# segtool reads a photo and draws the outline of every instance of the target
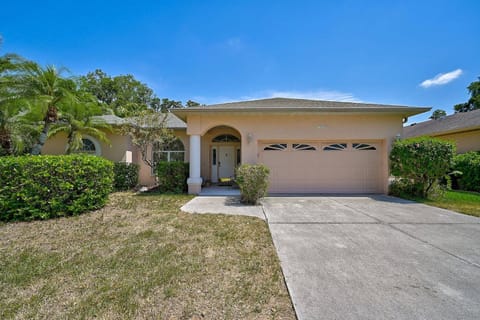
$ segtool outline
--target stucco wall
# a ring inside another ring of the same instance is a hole
[[[466,132],[444,135],[438,136],[436,137],[439,138],[455,142],[457,145],[457,153],[465,153],[471,151],[480,151],[480,130],[476,130],[472,131]]]
[[[101,156],[112,161],[118,162],[119,161],[126,161],[126,151],[132,151],[129,141],[128,137],[116,134],[117,133],[108,133],[107,136],[109,143],[98,141],[100,145],[101,151]],[[66,147],[67,143],[67,137],[64,133],[60,133],[48,139],[47,140],[42,150],[42,154],[47,154],[56,155],[65,154]]]
[[[141,154],[137,149],[134,156],[134,162],[140,164],[139,181],[139,185],[151,186],[155,184],[155,176],[152,172],[152,170],[142,159]],[[185,161],[188,162],[189,156],[189,138],[184,130],[174,130],[174,134],[181,140],[184,145],[185,149]],[[152,159],[152,150],[151,145],[148,149],[148,159]]]

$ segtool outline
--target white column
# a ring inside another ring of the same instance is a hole
[[[190,162],[189,166],[190,170],[190,176],[187,180],[188,188],[188,194],[196,194],[200,193],[201,189],[202,179],[200,175],[201,161],[201,135],[190,135]]]

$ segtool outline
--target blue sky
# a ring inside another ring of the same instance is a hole
[[[4,38],[0,53],[13,52],[41,63],[67,67],[76,76],[99,68],[111,75],[131,74],[154,89],[158,96],[184,101],[192,99],[205,104],[277,96],[427,106],[453,113],[453,105],[468,100],[466,87],[480,76],[480,18],[480,1],[421,1],[260,1],[88,1],[45,1],[5,1],[0,8],[0,35]],[[431,113],[411,118],[410,123],[427,119]]]

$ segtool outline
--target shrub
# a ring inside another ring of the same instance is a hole
[[[241,197],[241,202],[249,204],[257,204],[259,199],[263,197],[267,194],[268,187],[268,183],[269,169],[264,165],[255,165],[243,164],[237,168],[236,173],[236,181],[240,189]]]
[[[454,170],[459,171],[462,173],[457,179],[458,187],[463,190],[473,191],[480,192],[480,152],[472,152],[474,151],[463,154],[455,155],[454,162]]]
[[[167,193],[173,193],[178,194],[187,192],[187,179],[189,175],[189,163],[179,162],[168,162],[162,161],[157,163],[156,170],[157,179],[159,186],[160,192]]]
[[[15,220],[23,220],[46,219],[70,215],[77,215],[85,212],[103,207],[112,189],[113,175],[113,164],[109,161],[99,157],[84,155],[64,155],[62,156],[35,156],[5,157],[0,159],[0,220],[8,221]]]
[[[129,190],[134,188],[138,183],[139,169],[139,165],[131,163],[121,162],[116,162],[113,167],[114,175],[114,181],[113,186],[114,190],[118,191]]]
[[[399,185],[405,193],[409,193],[414,196],[426,197],[434,191],[438,185],[439,180],[446,176],[450,169],[452,164],[455,151],[455,146],[453,143],[433,138],[423,137],[395,141],[390,156],[391,172],[393,176],[400,180]]]

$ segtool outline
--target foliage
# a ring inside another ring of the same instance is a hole
[[[430,119],[435,120],[437,120],[441,118],[446,116],[447,115],[445,111],[443,110],[438,109],[434,111],[430,117]]]
[[[0,221],[46,219],[70,215],[75,215],[104,206],[112,188],[113,176],[113,164],[109,161],[99,157],[84,155],[71,155],[67,156],[38,156],[4,157],[0,163]]]
[[[173,193],[178,194],[183,193],[187,191],[187,179],[189,175],[189,163],[179,162],[176,161],[172,162],[160,161],[156,166],[156,174],[159,187],[160,191],[164,193]]]
[[[167,112],[171,109],[179,108],[183,108],[181,101],[179,101],[171,100],[167,98],[163,98],[161,101],[161,103],[158,109],[157,109],[154,111],[161,112]]]
[[[93,101],[87,102],[80,102],[76,101],[68,104],[62,108],[64,110],[59,115],[59,120],[55,123],[52,126],[48,133],[48,137],[51,137],[61,132],[65,133],[67,136],[67,146],[66,153],[69,154],[81,150],[83,143],[83,139],[86,134],[106,143],[110,143],[106,135],[106,131],[111,131],[111,127],[103,121],[91,118],[94,116],[101,115],[102,111],[101,107]]]
[[[466,112],[475,110],[480,109],[480,76],[477,81],[472,82],[467,88],[470,94],[470,99],[465,103],[458,104],[454,106],[455,112]]]
[[[463,190],[473,191],[480,192],[480,152],[474,152],[473,151],[463,154],[456,155],[454,158],[454,170],[461,172],[461,176],[457,180],[459,188]]]
[[[453,143],[437,139],[425,137],[415,138],[396,141],[393,146],[390,155],[391,174],[399,179],[401,184],[407,186],[406,192],[422,197],[426,197],[435,190],[434,186],[438,185],[439,180],[447,175],[452,164],[455,151],[455,147]]]
[[[38,134],[38,127],[35,120],[29,118],[31,111],[31,104],[26,100],[17,94],[15,78],[13,75],[27,62],[22,58],[16,55],[8,54],[0,57],[0,155],[17,155],[30,150]]]
[[[145,114],[141,116],[130,119],[131,123],[120,128],[120,132],[130,137],[133,145],[137,147],[140,152],[143,162],[152,168],[154,168],[155,164],[152,157],[149,155],[149,151],[154,143],[161,145],[169,143],[175,138],[172,131],[166,127],[167,114],[154,113],[152,114]]]
[[[114,176],[113,187],[115,191],[119,191],[130,190],[136,187],[138,183],[139,171],[139,165],[137,164],[122,162],[115,162],[113,168]]]
[[[54,66],[47,66],[44,68],[33,62],[27,62],[22,64],[18,71],[10,77],[11,81],[11,87],[17,96],[27,100],[32,104],[32,116],[43,122],[43,128],[37,140],[32,149],[32,154],[37,155],[41,153],[41,150],[47,138],[51,125],[57,122],[59,115],[59,109],[61,105],[67,105],[79,100],[75,95],[77,86],[76,82],[70,78],[64,78],[62,74],[67,70],[63,68],[58,69]]]
[[[241,195],[241,201],[248,204],[257,204],[259,199],[263,197],[267,194],[268,187],[268,183],[269,169],[265,165],[261,164],[257,165],[243,164],[237,168],[236,173],[236,181],[239,186]]]
[[[187,108],[192,107],[196,107],[201,106],[201,104],[197,102],[190,100],[189,99],[186,103],[186,105],[185,105]]]
[[[80,80],[82,89],[94,95],[101,104],[113,110],[114,114],[120,117],[127,117],[138,116],[147,111],[161,110],[161,101],[147,85],[135,79],[133,75],[121,75],[113,77],[98,69],[93,72],[90,72],[85,76],[80,77]]]

